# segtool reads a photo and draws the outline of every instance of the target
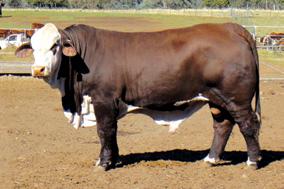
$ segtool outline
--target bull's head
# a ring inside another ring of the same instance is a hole
[[[31,39],[31,42],[23,45],[16,50],[15,54],[19,57],[25,57],[33,53],[34,57],[34,63],[31,70],[32,76],[44,78],[51,86],[56,87],[57,78],[62,58],[62,53],[66,56],[72,57],[77,54],[75,49],[69,40],[65,36],[63,31],[57,29],[54,24],[46,24],[45,26],[35,32]]]
[[[62,105],[64,110],[64,114],[68,119],[71,124],[76,128],[96,125],[96,121],[95,116],[93,111],[90,111],[91,107],[90,97],[84,95],[82,105],[81,102],[75,102],[74,97],[74,91],[69,91],[71,87],[70,85],[68,90],[65,85],[65,80],[69,76],[62,76],[58,72],[63,72],[70,69],[69,67],[65,67],[66,63],[66,57],[74,57],[73,63],[82,63],[79,71],[82,71],[82,73],[86,73],[87,67],[85,67],[77,53],[71,42],[67,37],[66,33],[62,30],[58,30],[55,25],[51,24],[46,24],[45,26],[35,32],[31,39],[31,42],[24,44],[17,49],[15,53],[17,57],[25,57],[31,55],[33,52],[34,58],[34,63],[31,68],[31,72],[33,77],[43,78],[51,87],[59,89],[62,97]],[[76,107],[76,103],[81,104],[81,113]],[[71,63],[70,59],[67,64]],[[80,117],[78,113],[82,115]]]

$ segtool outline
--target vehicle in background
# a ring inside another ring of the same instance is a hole
[[[27,35],[20,33],[22,34],[12,34],[6,37],[5,39],[1,40],[0,41],[0,49],[4,49],[8,47],[9,46],[14,46],[18,47],[24,43],[29,41],[29,39],[25,36]]]

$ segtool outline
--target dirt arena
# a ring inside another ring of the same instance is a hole
[[[69,188],[92,189],[96,188],[123,189],[158,189],[162,188],[177,189],[206,189],[210,188],[227,189],[251,188],[256,189],[284,189],[284,122],[284,81],[261,81],[261,97],[263,121],[260,137],[263,156],[260,169],[255,171],[247,168],[245,164],[246,158],[246,149],[244,140],[240,134],[239,129],[235,126],[224,155],[224,160],[218,166],[210,167],[201,160],[207,155],[213,135],[212,120],[208,108],[205,107],[183,123],[181,127],[173,134],[169,133],[167,127],[157,126],[148,116],[136,114],[130,114],[119,121],[118,140],[123,166],[107,172],[94,172],[94,163],[99,154],[100,146],[95,127],[76,130],[71,127],[63,115],[59,93],[51,88],[41,80],[28,77],[1,76],[0,82],[0,188]],[[261,72],[269,74],[273,71],[262,65]]]

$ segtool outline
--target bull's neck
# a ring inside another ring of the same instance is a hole
[[[68,31],[69,37],[73,44],[77,52],[85,62],[85,63],[89,64],[92,60],[92,54],[93,54],[95,49],[96,29],[92,27],[84,25],[76,25],[72,30]]]

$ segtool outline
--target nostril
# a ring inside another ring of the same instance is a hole
[[[44,72],[45,68],[44,67],[40,69],[40,73]]]

